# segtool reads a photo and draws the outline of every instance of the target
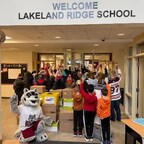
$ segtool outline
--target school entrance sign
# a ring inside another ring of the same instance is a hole
[[[1,0],[0,9],[0,24],[1,26],[8,25],[65,25],[88,24],[103,24],[126,23],[144,23],[144,17],[143,15],[144,11],[143,7],[144,3],[144,0],[138,0],[140,1],[132,0],[122,0],[118,1],[114,0],[76,0],[78,1],[72,0],[18,0]]]

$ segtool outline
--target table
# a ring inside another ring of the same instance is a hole
[[[132,138],[131,140],[132,142],[130,143],[135,144],[136,144],[137,140],[140,144],[144,144],[144,126],[138,124],[134,122],[130,119],[122,119],[122,121],[125,125],[125,144],[131,144],[129,143],[128,142],[129,138],[128,140],[128,136],[129,134]]]

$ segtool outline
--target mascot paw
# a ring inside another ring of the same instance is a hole
[[[21,134],[21,130],[19,128],[14,134],[15,137],[18,138],[19,138]]]
[[[22,133],[19,138],[19,142],[23,144],[24,142],[24,144],[29,142],[35,139],[35,136],[32,136],[28,138],[24,138],[22,135]]]
[[[45,141],[49,138],[48,137],[46,133],[40,133],[36,135],[36,141],[41,142]]]
[[[50,117],[44,117],[43,119],[46,125],[51,126],[53,122],[53,119]]]

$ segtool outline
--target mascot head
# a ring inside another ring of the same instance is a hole
[[[38,98],[39,94],[37,90],[38,89],[30,90],[26,88],[24,88],[24,92],[21,98],[21,103],[25,105],[26,106],[30,106],[34,107],[38,105],[39,103],[39,96]]]

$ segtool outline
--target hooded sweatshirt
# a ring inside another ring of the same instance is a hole
[[[97,111],[97,116],[101,119],[102,119],[106,118],[110,116],[110,87],[107,83],[106,85],[108,92],[107,96],[103,96],[98,100]],[[103,98],[104,97],[106,98]]]
[[[94,91],[91,96],[90,94],[85,92],[83,88],[83,83],[81,83],[80,87],[80,91],[82,95],[84,98],[84,110],[86,111],[90,111],[95,112],[96,111],[97,99],[96,94]]]

